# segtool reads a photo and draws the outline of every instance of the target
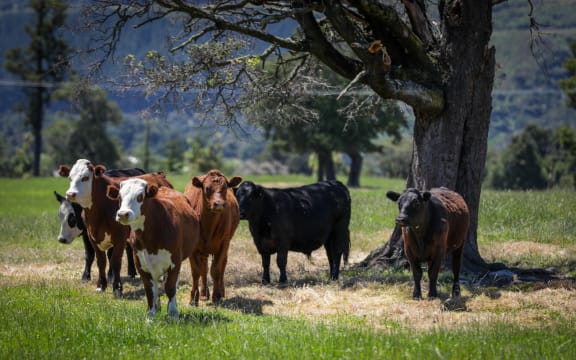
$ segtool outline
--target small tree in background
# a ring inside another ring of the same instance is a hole
[[[30,0],[29,5],[33,12],[33,19],[31,24],[25,26],[25,31],[30,37],[30,43],[28,47],[11,49],[6,54],[5,68],[29,84],[22,88],[28,99],[28,105],[26,109],[26,122],[30,125],[34,141],[33,148],[32,175],[40,176],[40,159],[42,151],[42,130],[44,119],[44,112],[49,104],[52,93],[65,78],[67,74],[69,49],[63,39],[58,36],[58,31],[64,26],[68,5],[62,0]]]

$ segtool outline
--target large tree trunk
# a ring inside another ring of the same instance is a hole
[[[491,109],[491,93],[493,85],[495,62],[495,50],[488,47],[492,29],[492,7],[490,1],[446,1],[441,9],[443,38],[441,62],[444,69],[445,87],[445,107],[443,112],[437,115],[415,110],[414,143],[411,169],[406,187],[414,187],[422,189],[443,186],[453,189],[463,196],[470,209],[471,221],[464,250],[463,271],[470,273],[487,273],[491,268],[480,256],[477,241],[478,216],[482,174],[485,162],[487,147],[487,140]],[[383,264],[396,264],[403,256],[401,234],[396,228],[387,243],[374,251],[359,266],[369,266]]]

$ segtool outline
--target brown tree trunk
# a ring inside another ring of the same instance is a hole
[[[318,172],[317,181],[328,180],[336,180],[335,166],[332,157],[331,151],[325,150],[317,150],[318,162]]]
[[[347,153],[351,160],[350,170],[349,172],[347,185],[352,188],[356,188],[360,187],[360,176],[362,168],[363,159],[362,154],[358,151],[348,151]]]
[[[464,251],[463,271],[470,273],[486,273],[494,267],[488,265],[481,257],[477,243],[478,216],[482,174],[484,169],[487,147],[487,140],[491,109],[491,95],[493,84],[495,61],[495,50],[488,46],[492,30],[492,15],[491,1],[446,1],[441,10],[443,39],[441,60],[443,65],[445,82],[445,110],[436,116],[415,109],[414,139],[412,161],[407,187],[414,187],[422,189],[443,186],[453,189],[463,196],[470,208],[471,220]],[[359,266],[371,266],[379,264],[394,264],[398,262],[397,258],[403,254],[399,229],[395,229],[387,243],[370,254]]]

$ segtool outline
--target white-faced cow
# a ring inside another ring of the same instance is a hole
[[[85,256],[84,270],[81,278],[83,282],[91,281],[91,267],[94,261],[95,256],[95,252],[88,235],[82,216],[82,209],[80,205],[68,201],[61,195],[54,191],[55,198],[60,204],[58,211],[58,215],[60,222],[60,230],[58,236],[58,241],[63,244],[71,244],[75,238],[81,236],[83,241]],[[128,267],[128,276],[134,278],[136,274],[136,270],[134,266],[133,256],[131,247],[127,244],[126,251],[126,255]],[[112,270],[109,266],[108,273],[108,280],[112,282],[113,278]],[[108,260],[110,261],[112,254],[112,248],[107,251]]]
[[[315,250],[324,245],[330,266],[330,279],[338,280],[342,256],[347,263],[350,247],[349,226],[351,211],[351,200],[347,187],[338,181],[325,181],[300,187],[280,189],[266,188],[246,180],[236,191],[236,196],[239,203],[241,218],[248,220],[250,231],[257,249],[261,256],[263,271],[262,281],[265,285],[271,281],[269,271],[271,254],[277,253],[277,265],[280,271],[279,281],[283,283],[287,281],[286,268],[288,251],[300,252],[309,256]]]
[[[120,275],[122,255],[131,234],[130,227],[122,225],[115,221],[116,212],[118,208],[118,202],[106,198],[107,185],[118,184],[124,177],[113,178],[105,174],[106,168],[102,165],[93,165],[89,160],[79,159],[70,170],[69,166],[61,165],[59,169],[59,174],[70,179],[70,185],[65,195],[68,201],[78,203],[83,209],[86,228],[91,242],[95,250],[99,274],[97,285],[97,290],[104,291],[107,287],[105,251],[113,247],[110,263],[113,275],[113,291],[115,296],[122,296],[122,286]],[[172,187],[165,177],[163,173],[151,173],[147,175],[155,179],[159,185]]]
[[[224,274],[227,260],[229,244],[240,221],[238,205],[232,189],[242,181],[241,177],[233,177],[229,180],[218,170],[210,170],[207,174],[198,177],[194,176],[186,186],[184,193],[200,217],[201,241],[195,256],[201,268],[200,276],[202,280],[202,287],[198,283],[198,275],[193,276],[193,283],[191,295],[194,304],[198,303],[199,298],[204,300],[209,298],[209,291],[207,286],[208,256],[213,255],[210,271],[213,282],[212,302],[216,302],[225,297]]]
[[[60,230],[58,236],[58,242],[65,244],[71,244],[76,237],[82,236],[85,254],[85,261],[84,270],[82,274],[82,281],[86,282],[91,279],[91,269],[95,256],[95,251],[89,239],[88,234],[83,219],[82,208],[79,204],[70,202],[63,196],[54,191],[55,197],[59,204],[58,216],[60,221]],[[130,168],[126,169],[109,169],[105,171],[105,174],[111,177],[126,177],[140,175],[147,173],[143,169],[137,168]],[[125,249],[128,267],[127,271],[129,277],[134,278],[136,274],[131,246],[127,245]],[[108,281],[113,281],[112,267],[108,268]],[[107,255],[109,262],[112,256],[112,247],[107,251]]]
[[[460,296],[459,276],[465,240],[469,223],[469,212],[466,202],[458,193],[442,187],[424,191],[412,188],[407,189],[401,194],[391,191],[387,192],[386,197],[398,203],[399,213],[395,220],[396,224],[401,227],[405,253],[413,274],[414,284],[413,299],[421,299],[421,284],[422,272],[421,263],[425,262],[428,266],[429,287],[428,298],[437,298],[437,280],[438,274],[444,263],[447,252],[452,254],[453,283],[451,295],[454,299]]]
[[[135,253],[136,267],[143,281],[147,302],[147,317],[152,319],[160,309],[159,288],[163,280],[165,292],[169,300],[167,314],[172,317],[178,317],[176,294],[177,282],[182,262],[186,257],[190,259],[192,271],[197,271],[197,265],[192,263],[193,259],[192,253],[198,245],[200,240],[199,225],[199,217],[183,194],[171,188],[161,187],[147,181],[141,176],[122,181],[119,188],[115,185],[108,185],[107,196],[112,199],[120,199],[120,205],[116,215],[116,221],[124,225],[130,226],[136,235],[132,242]]]

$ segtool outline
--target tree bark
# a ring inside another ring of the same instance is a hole
[[[444,2],[444,6],[440,6],[443,28],[441,62],[444,70],[445,108],[440,114],[433,114],[415,109],[414,139],[412,161],[407,187],[415,187],[421,189],[444,186],[456,191],[463,196],[469,207],[471,221],[465,245],[462,271],[469,273],[484,273],[501,266],[495,264],[491,266],[482,259],[477,244],[478,216],[482,174],[485,163],[495,63],[495,51],[489,44],[492,28],[492,7],[489,1],[468,1],[454,0]],[[370,266],[370,264],[395,264],[403,246],[400,232],[396,228],[387,243],[370,254],[359,266]]]
[[[347,185],[352,188],[356,188],[360,187],[360,176],[362,168],[363,160],[362,154],[358,151],[348,151],[347,153],[351,160],[350,170],[349,172]]]
[[[336,180],[336,173],[331,151],[325,150],[318,150],[316,151],[318,158],[318,172],[317,181],[330,180]]]

